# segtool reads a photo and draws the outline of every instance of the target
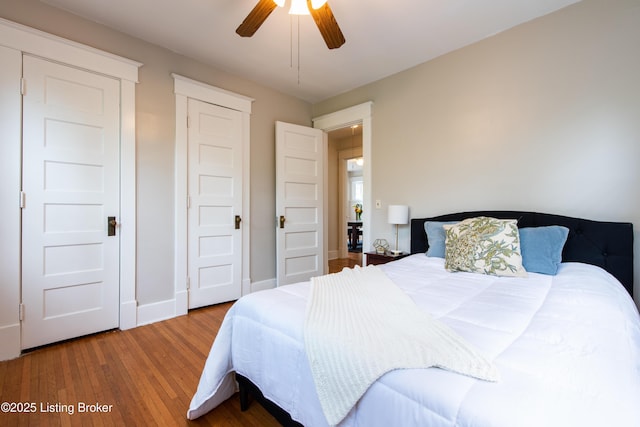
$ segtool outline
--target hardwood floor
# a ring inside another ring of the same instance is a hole
[[[255,401],[246,412],[240,412],[237,394],[208,414],[193,422],[186,419],[186,412],[197,385],[208,352],[224,316],[231,303],[191,311],[188,315],[125,331],[110,331],[37,349],[16,359],[0,363],[0,402],[8,402],[16,409],[33,409],[34,413],[7,413],[4,404],[0,416],[0,426],[132,426],[136,425],[179,426],[246,426],[267,427],[280,425]],[[106,412],[80,412],[83,404],[92,405],[102,405],[88,409],[102,409]]]
[[[345,267],[352,268],[356,265],[363,265],[362,261],[363,253],[349,253],[347,258],[334,259],[328,261],[329,273],[333,273],[341,271]]]

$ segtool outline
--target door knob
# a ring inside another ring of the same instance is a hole
[[[240,229],[240,227],[241,217],[239,215],[235,215],[235,229]]]
[[[118,224],[115,216],[110,216],[107,218],[108,226],[108,231],[107,235],[110,236],[115,236],[116,234],[116,227]]]
[[[285,218],[282,214],[279,218],[279,228],[284,228],[285,220]]]

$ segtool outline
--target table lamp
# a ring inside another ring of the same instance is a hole
[[[398,226],[407,224],[409,217],[409,207],[405,205],[388,205],[388,223],[396,225],[396,246],[395,250],[390,251],[394,256],[400,254],[401,252],[398,248]]]

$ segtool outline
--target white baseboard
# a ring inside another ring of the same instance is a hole
[[[270,279],[258,282],[255,282],[251,283],[251,292],[253,292],[270,289],[274,288],[277,286],[277,282],[275,278],[274,279]]]
[[[176,308],[176,299],[167,300],[138,306],[137,319],[137,326],[140,326],[171,318],[176,317],[175,307]]]
[[[243,279],[242,282],[242,295],[245,295],[251,293],[252,285],[250,279]]]
[[[0,327],[0,349],[0,361],[13,359],[19,357],[21,353],[20,328],[20,323]]]
[[[177,298],[138,306],[137,309],[137,322],[134,326],[140,326],[172,318],[185,314],[181,312],[180,307],[187,307],[186,303],[188,296],[188,290],[175,293]],[[276,278],[262,281],[250,283],[243,283],[243,289],[249,288],[250,292],[254,292],[264,290],[271,289],[276,287]],[[125,328],[121,324],[121,330]]]
[[[137,326],[137,302],[134,300],[130,301],[120,303],[120,319],[119,328],[122,330],[130,329]]]
[[[188,302],[189,294],[188,290],[184,289],[176,292],[175,305],[175,311],[174,309],[175,316],[186,315],[188,312]]]

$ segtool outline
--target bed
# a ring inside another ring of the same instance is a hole
[[[431,426],[640,426],[640,317],[631,296],[633,288],[633,229],[630,223],[601,222],[540,213],[507,211],[482,211],[411,220],[411,256],[378,267],[421,309],[462,337],[492,363],[500,373],[499,381],[487,381],[439,368],[390,370],[372,383],[338,424],[342,426],[426,425]],[[235,393],[240,385],[241,407],[247,406],[249,394],[259,400],[283,425],[328,426],[305,350],[304,328],[306,309],[313,287],[307,282],[247,295],[236,302],[226,316],[210,352],[186,417],[194,419],[208,412]],[[569,232],[561,249],[562,262],[554,274],[527,273],[526,277],[500,277],[489,274],[447,271],[445,258],[424,255],[430,248],[424,222],[458,223],[468,218],[486,217],[517,220],[518,230],[560,225]]]

